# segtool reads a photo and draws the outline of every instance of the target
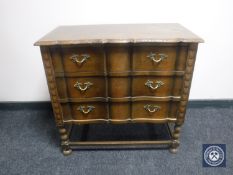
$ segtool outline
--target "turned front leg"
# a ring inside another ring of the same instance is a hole
[[[170,150],[171,153],[177,153],[179,145],[180,145],[180,140],[179,142],[180,135],[181,125],[175,124],[173,133],[172,134],[172,142],[169,150]]]
[[[63,127],[59,127],[59,131],[61,140],[61,145],[62,151],[64,155],[68,155],[72,153],[72,151],[69,144],[69,140],[68,136],[67,131],[64,126]]]

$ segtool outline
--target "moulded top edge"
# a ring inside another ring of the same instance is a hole
[[[201,43],[205,41],[193,33],[179,24],[174,23],[162,23],[160,24],[123,24],[91,25],[69,26],[62,26],[58,27],[46,35],[33,45],[39,46],[48,45],[60,45],[81,44],[114,43],[176,43],[182,42],[189,43]]]

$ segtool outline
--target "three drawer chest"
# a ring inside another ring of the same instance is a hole
[[[198,43],[203,42],[203,40],[179,24],[116,24],[114,25],[94,25],[72,26],[62,26],[57,28],[35,43],[35,45],[40,47],[54,114],[55,119],[60,135],[62,152],[66,155],[70,154],[77,146],[94,145],[167,145],[172,153],[176,153],[179,145],[179,140],[181,127],[184,122],[186,109],[193,72]],[[139,123],[162,124],[166,125],[169,131],[170,138],[166,140],[158,140],[146,141],[142,140],[120,141],[72,141],[70,137],[73,127],[80,125],[91,125],[97,123],[103,123],[107,125],[127,125],[129,123],[135,124]]]

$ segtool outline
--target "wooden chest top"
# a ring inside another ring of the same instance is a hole
[[[179,24],[173,23],[163,23],[159,24],[126,24],[92,25],[68,26],[61,26],[52,31],[35,43],[36,46],[55,45],[83,44],[106,43],[168,43],[176,43],[181,42],[194,43],[198,43],[203,42],[203,39],[194,34],[190,31]]]

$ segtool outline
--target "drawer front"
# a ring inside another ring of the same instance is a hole
[[[116,98],[129,97],[131,93],[130,92],[131,84],[130,86],[131,81],[130,83],[130,77],[109,77],[108,82],[108,92],[109,97]]]
[[[185,66],[186,54],[186,50],[183,48],[178,49],[178,46],[135,46],[133,50],[133,70],[136,71],[169,71],[180,70],[184,70]]]
[[[168,118],[176,120],[177,107],[179,102],[171,101],[147,101],[135,101],[131,103],[129,102],[112,102],[108,104],[104,102],[93,102],[71,103],[66,103],[62,104],[63,114],[65,121],[74,120],[81,120],[85,122],[97,120],[108,120],[108,114],[109,118],[112,122],[126,122],[131,119],[137,121],[150,121],[150,119],[159,119],[163,120]],[[109,106],[109,110],[108,107],[106,107]]]
[[[56,79],[58,86],[58,91],[60,98],[65,98],[66,96],[70,98],[82,98],[101,97],[105,97],[106,95],[106,91],[105,78],[103,77],[79,77],[75,78],[58,78]],[[67,82],[67,93],[69,94],[66,94],[66,90],[65,86]]]
[[[63,113],[65,120],[70,120],[68,119],[77,120],[81,120],[100,119],[107,119],[107,105],[103,102],[84,102],[82,103],[76,103],[64,104],[62,105],[63,111]]]
[[[102,48],[101,47],[87,46],[89,47],[77,46],[66,46],[68,47],[63,46],[62,48],[62,52],[64,68],[64,72],[104,72],[104,52]]]
[[[140,96],[155,96],[159,97],[168,96],[180,96],[181,94],[183,78],[180,76],[138,76],[132,78],[132,83],[129,77],[112,77],[108,79],[108,97],[115,98],[122,98],[131,96],[131,89],[133,97]],[[80,77],[70,78],[72,77],[66,78],[60,77],[56,79],[59,97],[62,99],[67,97],[70,98],[82,98],[103,97],[107,97],[106,86],[106,82],[104,77]]]
[[[177,106],[178,108],[178,102],[166,102],[144,101],[137,101],[139,102],[134,102],[132,105],[132,118],[135,119],[144,119],[142,118],[151,119],[157,119],[172,118],[176,119]]]
[[[111,104],[110,102],[109,109],[110,119],[113,119],[111,120],[118,122],[116,121],[126,120],[130,118],[131,114],[131,107],[130,102],[112,102]]]
[[[182,83],[182,77],[176,76],[172,77],[170,76],[163,76],[165,77],[159,76],[141,76],[137,77],[133,77],[132,82],[132,95],[135,96],[160,96],[158,97],[167,96],[179,96],[181,95]]]
[[[122,45],[110,45],[107,47],[106,48],[107,68],[108,72],[126,72],[130,70],[131,69],[130,58],[130,50],[129,46],[125,44],[120,44]]]

